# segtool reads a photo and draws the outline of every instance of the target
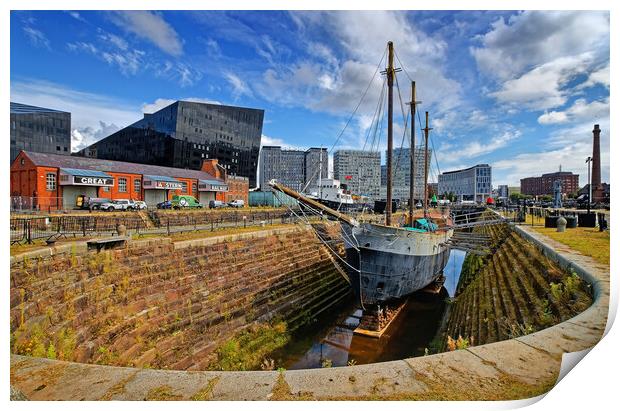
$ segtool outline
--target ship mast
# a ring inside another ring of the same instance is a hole
[[[318,188],[319,199],[322,200],[322,153],[322,145],[320,146],[319,157],[319,173]]]
[[[410,226],[413,226],[414,205],[415,197],[415,155],[416,157],[415,148],[415,125],[416,105],[422,102],[416,100],[416,85],[415,81],[412,81],[411,86],[412,87],[410,107],[411,111],[411,130],[410,153],[410,174],[409,219]]]
[[[429,131],[433,129],[429,127],[429,114],[427,110],[426,115],[426,120],[424,132],[425,132],[425,139],[424,162],[424,218],[427,218],[428,210],[428,139]]]
[[[394,55],[393,44],[390,40],[388,43],[388,66],[386,70],[388,90],[388,118],[387,141],[387,175],[386,210],[385,225],[391,226],[392,208],[392,168],[393,134],[393,127],[392,123],[393,117],[393,77],[394,79],[393,64]]]

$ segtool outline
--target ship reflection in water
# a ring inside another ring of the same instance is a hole
[[[294,341],[274,356],[278,365],[287,369],[296,369],[319,368],[326,366],[345,366],[349,364],[364,364],[394,360],[423,355],[436,335],[446,308],[446,298],[454,296],[465,254],[458,250],[452,250],[444,272],[446,279],[444,286],[437,295],[420,292],[410,295],[404,309],[379,339],[356,335],[353,331],[359,323],[362,313],[359,308],[348,306],[342,315],[335,319],[323,320],[294,337]]]

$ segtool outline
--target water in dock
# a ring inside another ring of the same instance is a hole
[[[277,365],[286,369],[319,368],[329,366],[345,366],[349,364],[363,364],[394,360],[423,355],[437,333],[446,308],[446,299],[453,296],[457,286],[465,252],[458,250],[452,250],[444,272],[446,280],[439,294],[430,294],[423,292],[417,292],[410,296],[403,310],[379,339],[353,334],[361,318],[362,312],[354,301],[335,312],[325,313],[317,322],[298,331],[294,337],[292,342],[272,355]]]

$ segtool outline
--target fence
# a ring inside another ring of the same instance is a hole
[[[15,196],[10,196],[10,211],[27,214],[28,213],[47,212],[59,210],[64,210],[63,197],[37,197]],[[67,208],[73,208],[74,204]]]
[[[10,218],[10,234],[11,244],[21,242],[31,243],[35,240],[40,239],[51,239],[69,235],[78,236],[89,236],[99,234],[107,234],[114,233],[119,225],[125,225],[128,229],[138,231],[146,229],[146,224],[142,219],[129,216],[119,217],[98,218],[91,216],[48,216],[50,217],[16,218]]]
[[[98,215],[100,216],[55,216],[26,218],[28,217],[10,218],[10,232],[11,244],[24,242],[29,243],[39,239],[50,240],[68,236],[81,237],[102,235],[115,233],[119,225],[125,225],[128,231],[140,235],[152,233],[157,234],[168,234],[202,230],[211,231],[228,228],[234,228],[280,224],[289,224],[295,222],[296,218],[291,212],[263,212],[251,213],[233,212],[213,214],[208,217],[197,213],[193,215],[170,215],[154,219],[153,227],[148,228],[146,223],[138,214],[117,217]]]
[[[214,223],[234,223],[238,224],[244,221],[247,223],[253,223],[257,221],[271,220],[290,215],[290,211],[285,208],[281,208],[283,209],[266,211],[260,210],[234,210],[236,211],[224,210],[215,212],[211,211],[196,211],[184,213],[165,211],[149,211],[148,213],[150,218],[156,227],[188,225],[208,225]]]
[[[562,216],[566,218],[568,223],[567,227],[571,228],[576,226],[583,227],[598,227],[604,229],[608,229],[610,224],[610,214],[602,212],[592,212],[588,214],[587,210],[582,210],[554,209],[537,207],[515,206],[509,207],[497,207],[496,210],[509,220],[515,223],[533,226],[542,226],[540,227],[550,226],[555,227],[555,221],[548,218]]]

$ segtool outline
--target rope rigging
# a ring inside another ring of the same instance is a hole
[[[329,151],[332,152],[335,147],[354,116],[361,105],[377,74],[378,73],[382,63],[385,58],[387,51],[387,46],[382,56],[369,83],[364,92],[360,100],[351,114],[342,130],[339,134],[336,140]]]

